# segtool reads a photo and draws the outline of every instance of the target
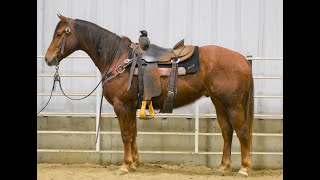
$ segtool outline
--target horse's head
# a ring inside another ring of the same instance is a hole
[[[50,44],[45,55],[45,59],[46,63],[50,66],[54,65],[58,65],[61,60],[69,55],[74,52],[77,48],[76,45],[77,47],[78,42],[75,35],[74,22],[76,20],[70,19],[72,18],[67,18],[60,14],[57,15],[60,19],[60,20],[56,26],[51,44]]]

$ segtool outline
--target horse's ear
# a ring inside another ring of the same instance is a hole
[[[57,15],[60,19],[61,21],[66,22],[67,22],[67,18],[59,13]]]

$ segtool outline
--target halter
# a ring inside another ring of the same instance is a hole
[[[70,27],[69,27],[71,23],[71,19],[69,18],[68,17],[69,21],[65,30],[63,31],[65,32],[64,35],[62,42],[59,48],[60,49],[60,53],[58,54],[63,54],[66,42],[67,37],[70,32],[71,32]]]

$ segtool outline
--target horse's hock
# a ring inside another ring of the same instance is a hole
[[[95,152],[95,118],[85,117],[48,117],[38,116],[37,121],[38,137],[37,146],[38,151],[36,160],[40,163],[62,163],[71,164],[84,163],[107,164],[120,164],[123,160],[123,145],[121,139],[118,122],[116,118],[102,118],[101,125],[100,153]],[[177,135],[167,134],[161,135],[155,134],[149,135],[145,132],[169,132],[173,133],[177,132],[190,133],[194,132],[195,123],[195,119],[179,118],[169,118],[167,119],[157,118],[147,121],[138,119],[138,131],[137,144],[139,148],[140,162],[181,164],[204,165],[210,167],[217,167],[221,161],[221,153],[223,149],[223,140],[220,129],[216,119],[200,118],[199,123],[199,154],[191,154],[194,150],[194,135]],[[252,167],[256,169],[265,168],[283,168],[283,153],[282,120],[266,119],[262,120],[254,119]],[[235,134],[234,135],[232,146],[232,168],[239,168],[240,162],[240,150],[239,141]],[[216,133],[212,135],[201,135],[201,133]],[[73,131],[74,133],[65,132],[63,131]],[[168,153],[162,153],[158,151],[170,152]]]

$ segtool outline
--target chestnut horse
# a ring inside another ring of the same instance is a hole
[[[224,141],[223,153],[221,163],[214,174],[224,175],[226,170],[230,170],[231,158],[231,146],[234,129],[241,144],[241,167],[238,174],[248,176],[247,171],[251,166],[252,131],[253,115],[253,81],[251,67],[249,63],[245,57],[239,53],[225,48],[213,45],[199,47],[200,59],[200,68],[196,73],[178,77],[178,92],[174,98],[174,108],[183,106],[191,103],[203,96],[210,97],[216,109],[218,122],[221,128]],[[121,37],[93,23],[83,20],[67,18],[61,15],[57,15],[60,19],[55,29],[52,41],[45,55],[45,61],[49,66],[58,65],[61,60],[77,50],[81,50],[86,52],[103,75],[109,70],[115,69],[120,64],[122,64],[127,57],[131,42],[129,38],[125,37]],[[113,79],[106,82],[103,86],[103,94],[108,102],[113,106],[119,122],[124,149],[124,160],[122,166],[117,170],[116,174],[123,174],[128,173],[128,170],[135,170],[139,161],[138,149],[136,144],[137,130],[137,121],[136,116],[137,106],[138,80],[137,75],[133,77],[131,88],[127,92],[129,72],[129,68],[126,68],[124,72]],[[160,109],[167,95],[168,89],[167,85],[168,77],[161,77],[162,91],[160,96],[152,99],[154,108]]]

